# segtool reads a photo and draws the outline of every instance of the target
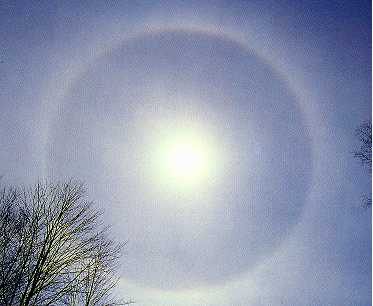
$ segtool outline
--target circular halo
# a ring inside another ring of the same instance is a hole
[[[232,40],[223,37],[213,36],[210,34],[194,32],[193,31],[192,35],[199,35],[204,37],[208,37],[212,40],[222,40],[228,44],[234,44],[234,48],[242,48],[243,46]],[[194,280],[205,282],[210,282],[212,278],[217,276],[215,275],[211,275],[207,274],[202,271],[202,263],[207,264],[207,258],[204,258],[205,261],[201,263],[198,271],[197,276]],[[150,37],[158,35],[166,35],[171,34],[176,32],[169,32],[165,31],[166,32],[161,32],[157,34],[153,33],[152,34],[145,34],[144,37],[146,39],[148,35],[150,35]],[[233,275],[234,274],[241,272],[246,269],[247,269],[247,265],[244,263],[240,263],[239,271],[234,271]],[[253,57],[257,56],[245,47],[244,50],[248,57],[253,56]],[[187,35],[187,33],[177,31],[175,35]],[[129,41],[135,41],[142,38],[138,36],[135,38],[133,38]],[[226,278],[230,276],[230,275],[227,271],[223,272]],[[274,74],[276,79],[278,76],[276,72],[272,70],[273,76]],[[298,218],[300,215],[300,211],[296,212]],[[127,41],[122,45],[124,46],[129,42]],[[312,159],[309,155],[308,162]],[[268,63],[260,63],[265,66]],[[274,245],[278,245],[279,241],[277,241]],[[239,237],[240,240],[246,237]],[[176,275],[180,274],[180,271],[175,274]],[[307,198],[304,194],[303,199]],[[156,284],[162,286],[165,284]],[[284,231],[288,232],[289,228]],[[306,139],[309,135],[305,135]],[[269,69],[267,66],[268,71],[273,68]],[[282,236],[280,240],[284,239]],[[260,62],[263,59],[259,59]],[[131,276],[136,278],[134,275]],[[298,112],[301,114],[301,111]],[[273,250],[273,247],[270,248]],[[190,277],[193,278],[193,275]],[[143,279],[140,281],[144,281]]]

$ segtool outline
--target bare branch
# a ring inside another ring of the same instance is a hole
[[[100,212],[94,209],[94,205],[85,199],[85,191],[82,184],[71,181],[61,184],[46,184],[38,183],[32,188],[20,190],[13,188],[3,188],[0,193],[0,305],[19,305],[23,306],[38,305],[126,305],[130,303],[114,299],[112,292],[118,281],[116,270],[122,246],[110,239],[107,231],[100,223]]]

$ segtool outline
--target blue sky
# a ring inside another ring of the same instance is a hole
[[[1,1],[0,6],[0,145],[0,172],[4,182],[11,184],[29,184],[41,179],[58,180],[71,177],[85,181],[91,199],[105,209],[105,222],[112,224],[115,238],[130,241],[122,261],[120,291],[141,305],[184,306],[225,305],[371,305],[371,212],[362,207],[361,198],[371,192],[369,174],[352,156],[351,152],[359,145],[353,132],[359,124],[371,118],[371,7],[368,1],[93,1],[75,3],[64,1]],[[159,148],[169,137],[180,138],[186,131],[208,146],[216,156],[206,180],[189,186],[168,180],[152,168]]]

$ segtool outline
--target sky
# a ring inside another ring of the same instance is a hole
[[[0,172],[3,183],[28,185],[45,179],[53,181],[75,178],[85,183],[89,196],[104,212],[104,221],[112,226],[113,236],[119,241],[128,241],[121,263],[119,293],[143,306],[346,305],[371,305],[371,210],[363,207],[362,198],[370,193],[370,174],[351,156],[359,144],[355,135],[356,126],[371,118],[371,3],[366,1],[174,1],[0,1]],[[186,159],[185,152],[192,152],[193,161]]]

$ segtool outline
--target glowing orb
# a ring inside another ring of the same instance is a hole
[[[189,180],[203,176],[205,174],[208,167],[208,162],[207,153],[205,149],[201,145],[197,143],[187,142],[180,141],[170,145],[165,151],[164,161],[165,170],[168,175],[175,177],[175,179]]]
[[[184,131],[175,131],[163,137],[156,146],[156,152],[154,162],[158,179],[161,183],[174,186],[186,188],[189,186],[195,186],[204,182],[209,181],[213,178],[216,167],[216,150],[213,150],[213,145],[208,140],[198,133],[194,131]]]

